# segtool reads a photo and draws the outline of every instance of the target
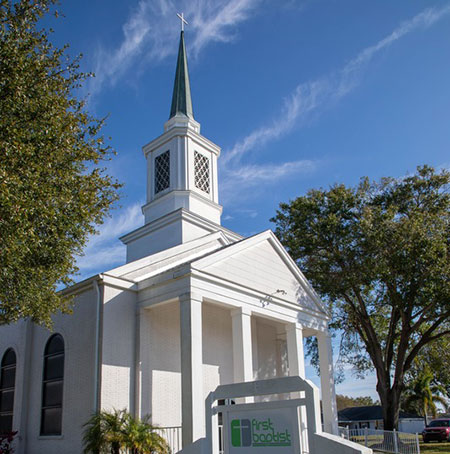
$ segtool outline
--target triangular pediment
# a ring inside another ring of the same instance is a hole
[[[265,294],[269,304],[271,300],[282,300],[291,302],[313,311],[327,314],[327,310],[302,273],[274,234],[269,230],[252,237],[245,239],[209,254],[205,257],[195,260],[191,264],[192,268],[229,282]]]

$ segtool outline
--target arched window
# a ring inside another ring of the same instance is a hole
[[[13,414],[15,382],[16,370],[16,355],[13,349],[9,348],[4,354],[1,362],[0,385],[0,434],[5,434],[12,432]]]
[[[42,403],[41,424],[40,435],[61,435],[62,419],[63,385],[64,373],[64,341],[61,335],[56,334],[51,336],[46,345],[44,353],[43,381],[42,396]]]

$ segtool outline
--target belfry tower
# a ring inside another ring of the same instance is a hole
[[[217,160],[220,154],[220,148],[200,134],[200,124],[194,119],[186,51],[183,31],[181,31],[170,117],[164,126],[164,133],[143,147],[143,151],[147,161],[147,202],[142,208],[146,225],[120,238],[127,246],[127,263],[132,261],[206,235],[216,231],[222,231],[229,240],[236,241],[242,237],[224,228],[219,224],[222,211],[218,198],[218,177]]]

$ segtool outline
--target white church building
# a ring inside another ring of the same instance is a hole
[[[26,320],[0,329],[0,430],[18,430],[17,454],[82,454],[83,425],[98,410],[127,409],[138,417],[150,414],[152,423],[161,427],[177,428],[185,447],[205,435],[205,397],[219,385],[294,375],[305,377],[303,339],[312,336],[318,338],[324,431],[337,434],[337,415],[333,377],[331,341],[327,327],[329,316],[325,307],[293,260],[270,230],[246,238],[220,225],[222,208],[219,204],[218,169],[219,147],[200,134],[200,126],[193,114],[184,37],[182,31],[170,117],[161,135],[143,147],[147,168],[147,202],[143,207],[144,225],[120,238],[127,247],[127,264],[91,277],[64,291],[75,296],[73,315],[55,315],[53,333]]]

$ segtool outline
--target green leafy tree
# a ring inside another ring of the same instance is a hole
[[[68,310],[70,304],[56,291],[57,285],[73,283],[70,276],[77,271],[74,256],[81,253],[89,235],[95,233],[95,225],[102,222],[111,205],[117,198],[118,183],[107,175],[100,162],[110,159],[112,151],[101,136],[102,120],[95,119],[87,113],[85,103],[73,94],[89,76],[79,71],[79,58],[71,59],[67,54],[67,46],[56,49],[49,40],[49,31],[39,28],[39,21],[50,13],[55,0],[0,0],[0,324],[7,324],[29,316],[34,322],[50,324],[50,315],[60,309]]]
[[[149,415],[141,419],[135,418],[125,410],[115,410],[111,412],[105,411],[101,411],[93,415],[85,425],[84,439],[84,454],[119,454],[126,450],[132,454],[169,454],[168,446],[165,440],[155,432],[155,428],[149,423]]]
[[[446,392],[445,388],[439,385],[433,385],[433,380],[434,376],[430,369],[426,367],[415,380],[407,385],[403,398],[404,398],[402,407],[407,411],[412,411],[416,412],[424,418],[425,425],[428,425],[428,415],[435,417],[437,416],[437,408],[436,403],[440,403],[445,409],[447,405],[447,401],[443,396]]]
[[[361,396],[354,398],[347,396],[338,394],[336,397],[337,409],[339,411],[346,408],[353,407],[357,407],[370,406],[379,405],[379,403],[374,401],[370,396]]]
[[[450,243],[449,192],[450,174],[447,170],[438,173],[430,166],[419,167],[416,174],[401,179],[385,178],[378,182],[371,182],[365,177],[356,188],[336,185],[327,190],[313,190],[287,204],[281,204],[274,221],[277,226],[276,233],[320,295],[329,303],[333,316],[333,325],[343,336],[340,355],[361,373],[371,369],[376,371],[377,389],[383,409],[384,428],[388,430],[398,427],[400,398],[405,386],[405,376],[424,347],[450,334],[450,268],[448,248]]]
[[[445,336],[423,347],[423,348],[414,362],[411,368],[406,375],[406,384],[409,389],[412,383],[416,380],[428,370],[432,371],[432,384],[443,390],[443,396],[450,401],[450,336]]]

